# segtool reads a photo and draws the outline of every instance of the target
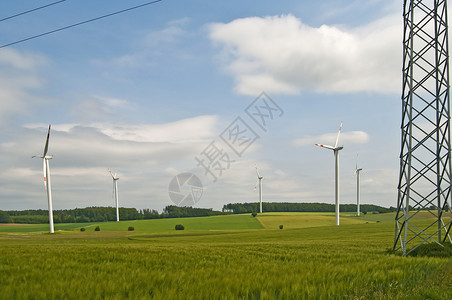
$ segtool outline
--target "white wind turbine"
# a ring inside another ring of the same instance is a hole
[[[47,193],[48,203],[49,217],[49,221],[50,233],[54,233],[53,211],[52,202],[51,186],[50,173],[49,164],[49,160],[52,159],[52,156],[47,155],[49,140],[51,125],[49,125],[48,130],[46,141],[43,154],[42,156],[32,156],[32,158],[38,157],[43,159],[43,165],[44,185]]]
[[[262,181],[263,177],[259,174],[257,166],[254,168],[256,168],[256,172],[258,181],[259,193],[260,210],[260,213],[262,213]],[[256,186],[255,187],[256,189]]]
[[[356,165],[354,175],[358,176],[357,177],[357,216],[360,216],[360,171],[362,171],[362,168],[358,168],[358,154],[357,156]]]
[[[341,123],[334,147],[333,146],[318,144],[314,144],[320,147],[326,148],[334,151],[335,163],[335,203],[336,221],[336,225],[339,226],[339,151],[343,149],[343,146],[338,146],[339,139],[342,127],[342,121]]]
[[[115,199],[116,205],[116,221],[119,222],[119,208],[118,193],[117,182],[119,179],[119,178],[115,172],[114,176],[110,170],[109,171],[109,172],[113,180],[113,195]]]

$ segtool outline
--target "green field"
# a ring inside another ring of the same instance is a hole
[[[196,218],[167,219],[83,224],[58,224],[54,235],[46,234],[47,225],[0,226],[0,299],[452,299],[452,258],[406,257],[386,253],[392,246],[394,231],[393,214],[388,214],[341,217],[341,227],[334,226],[334,214],[302,213],[264,213],[255,218],[249,215],[237,215]],[[185,231],[174,231],[174,224],[184,224]],[[94,231],[94,226],[100,226],[101,231]],[[79,227],[86,227],[86,232],[80,232]],[[132,225],[136,231],[126,231]],[[285,225],[281,231],[278,225]]]

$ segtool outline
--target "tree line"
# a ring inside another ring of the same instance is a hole
[[[219,215],[225,213],[211,209],[187,207],[180,207],[172,205],[164,208],[161,214],[156,210],[150,209],[120,208],[119,209],[120,220],[138,220],[147,219],[170,218],[193,217]],[[58,210],[53,210],[54,223],[82,223],[97,222],[116,221],[116,208],[112,207],[88,207],[82,208]],[[49,222],[48,210],[22,210],[0,211],[0,223],[40,224]]]
[[[335,204],[317,203],[273,203],[263,202],[263,211],[266,212],[335,212]],[[222,211],[237,214],[259,212],[259,202],[253,203],[231,203],[224,205]],[[394,207],[387,208],[375,205],[367,204],[362,204],[360,207],[360,211],[364,213],[371,212],[386,213],[396,211]],[[340,204],[340,212],[357,212],[357,204]]]
[[[224,205],[222,211],[216,211],[212,209],[188,207],[181,207],[173,205],[166,206],[161,213],[153,209],[119,208],[120,220],[138,220],[147,219],[170,218],[195,217],[210,216],[228,214],[238,214],[259,212],[259,203],[231,203]],[[113,207],[88,207],[86,208],[81,208],[58,210],[54,210],[53,214],[54,218],[54,223],[82,223],[97,222],[116,221],[116,209]],[[49,222],[48,210],[19,210],[0,211],[0,223],[40,224]],[[323,203],[273,203],[263,202],[263,208],[264,212],[335,212],[335,205]],[[387,208],[375,205],[365,204],[360,206],[362,213],[371,212],[383,213],[397,211],[394,207]],[[356,204],[342,204],[340,207],[341,212],[356,212]]]

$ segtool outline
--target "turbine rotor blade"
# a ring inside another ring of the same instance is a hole
[[[258,171],[257,165],[255,165],[256,172],[258,179],[260,176],[260,175]]]
[[[51,127],[51,125],[49,124],[47,137],[46,140],[44,151],[43,156],[44,157],[46,156],[48,149],[49,139]]]
[[[334,148],[337,148],[338,143],[342,127],[342,122],[341,122],[339,130],[337,136]]]
[[[314,144],[317,146],[325,148],[332,150],[335,150],[335,147],[327,145],[319,144]]]

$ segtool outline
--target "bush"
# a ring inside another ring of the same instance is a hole
[[[95,229],[95,231],[100,231],[100,227],[98,226],[96,226]]]
[[[128,227],[128,231],[134,231],[134,227],[130,226]]]
[[[175,225],[175,230],[184,230],[184,226],[182,224],[179,224]]]
[[[83,228],[80,228],[80,231],[83,231],[81,232],[85,231],[85,228],[81,227]]]
[[[257,215],[257,213],[256,212],[252,212],[251,216],[252,214],[252,217],[256,217]]]
[[[283,225],[279,225],[279,229],[283,229]]]

